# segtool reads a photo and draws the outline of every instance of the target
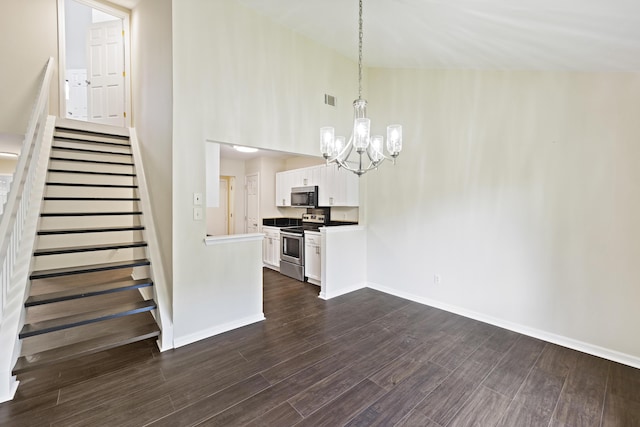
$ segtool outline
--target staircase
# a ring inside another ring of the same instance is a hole
[[[49,164],[37,235],[36,249],[33,254],[29,296],[25,303],[25,324],[19,335],[22,342],[21,352],[13,371],[13,375],[138,341],[158,337],[161,331],[152,313],[156,308],[149,271],[150,262],[146,256],[147,244],[144,238],[145,229],[139,204],[137,180],[127,129],[114,128],[106,134],[103,128],[98,132],[71,128],[66,120],[56,126]]]

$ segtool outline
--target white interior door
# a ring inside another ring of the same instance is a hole
[[[124,100],[124,68],[123,27],[122,20],[118,19],[110,21],[95,23],[90,26],[87,36],[87,41],[88,121],[124,127],[125,123],[124,113],[125,109]]]
[[[246,222],[246,233],[258,233],[260,229],[259,221],[260,217],[259,207],[260,205],[259,182],[259,175],[257,174],[246,175],[246,205],[247,209]]]

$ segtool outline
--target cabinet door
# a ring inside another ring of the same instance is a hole
[[[321,249],[320,236],[305,235],[305,275],[309,278],[319,281],[321,280]]]
[[[290,198],[291,192],[291,187],[292,175],[290,171],[276,173],[276,206],[280,207],[284,207],[291,206]]]

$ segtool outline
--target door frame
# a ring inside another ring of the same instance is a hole
[[[131,48],[130,31],[130,13],[124,10],[115,8],[95,0],[72,0],[111,15],[123,20],[123,25],[124,35],[123,39],[124,57],[123,59],[125,76],[124,79],[124,99],[125,127],[131,127],[131,89],[130,84],[131,80],[130,53]],[[65,77],[66,69],[66,54],[65,0],[57,0],[58,22],[58,53],[59,97],[59,113],[58,115],[61,119],[66,117]]]

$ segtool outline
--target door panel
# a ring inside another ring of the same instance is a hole
[[[122,20],[114,20],[92,24],[88,32],[87,41],[88,63],[88,76],[90,90],[88,92],[88,121],[119,126],[125,126],[124,113],[124,89],[123,62],[124,58],[122,28]]]

